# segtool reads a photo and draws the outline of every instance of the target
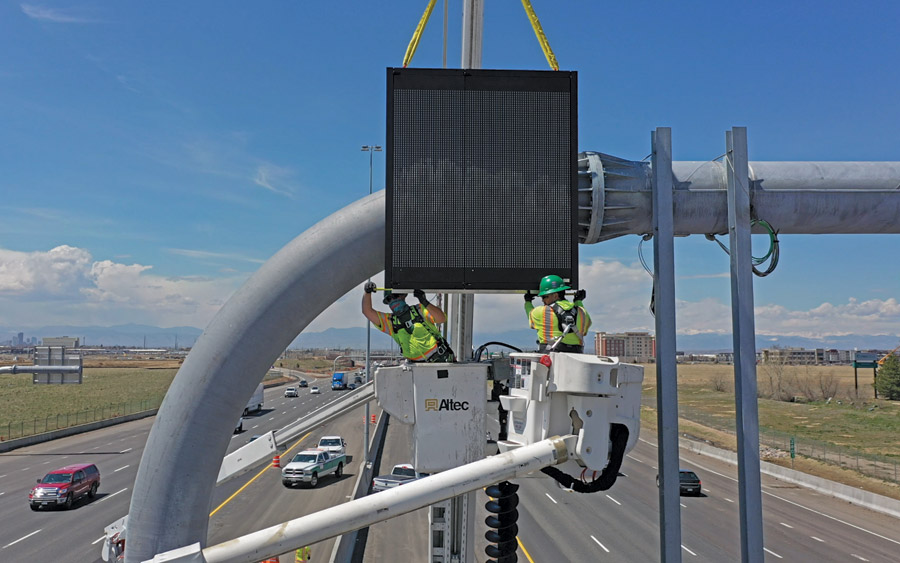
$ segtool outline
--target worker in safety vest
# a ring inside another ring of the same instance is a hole
[[[529,290],[525,295],[525,308],[531,328],[536,329],[540,352],[550,351],[551,346],[562,336],[561,340],[552,351],[584,353],[584,338],[591,324],[591,320],[581,301],[587,296],[585,290],[575,290],[573,302],[566,300],[565,291],[570,289],[558,275],[548,275],[541,280],[538,296],[542,298],[543,306],[536,307],[531,303],[535,296]]]
[[[310,546],[306,546],[296,550],[295,555],[295,563],[304,563],[310,561]]]
[[[454,353],[436,326],[446,321],[446,315],[439,307],[428,302],[425,292],[417,289],[413,292],[420,304],[412,307],[406,304],[406,293],[394,293],[385,289],[383,303],[391,308],[391,313],[376,311],[372,306],[372,295],[376,290],[375,282],[367,282],[362,301],[362,311],[365,317],[374,324],[376,328],[389,335],[397,342],[405,358],[414,362],[455,362]]]

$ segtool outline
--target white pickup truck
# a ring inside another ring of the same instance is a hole
[[[346,456],[342,454],[332,454],[320,449],[303,450],[295,455],[282,471],[282,482],[285,487],[291,487],[300,483],[305,483],[313,488],[317,486],[320,477],[333,473],[336,478],[340,478],[346,461]]]
[[[346,454],[346,443],[341,436],[324,436],[320,438],[316,447],[326,451],[333,455],[342,454]]]
[[[429,474],[417,472],[411,464],[399,464],[394,466],[390,474],[377,476],[373,480],[372,487],[374,492],[378,492],[390,489],[406,483],[412,482]]]

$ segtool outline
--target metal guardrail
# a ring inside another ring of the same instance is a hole
[[[343,393],[340,399],[307,415],[298,421],[286,427],[274,432],[274,442],[258,444],[254,441],[236,450],[224,458],[216,482],[220,482],[271,456],[276,450],[316,427],[327,423],[354,408],[369,401],[374,399],[374,384],[370,382],[352,391]]]

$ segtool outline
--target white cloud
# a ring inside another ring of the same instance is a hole
[[[60,246],[45,252],[26,253],[0,249],[0,324],[35,326],[54,323],[107,325],[136,322],[165,326],[182,325],[204,327],[240,284],[243,278],[169,278],[150,274],[151,266],[119,263],[109,260],[95,261],[87,250],[66,246]]]
[[[75,15],[55,9],[29,4],[21,4],[20,6],[23,13],[33,19],[55,23],[98,23],[98,20]]]
[[[284,195],[289,197],[293,197],[293,191],[288,182],[294,173],[288,168],[279,166],[269,163],[263,163],[257,166],[256,174],[253,180],[255,184],[280,195]]]
[[[707,279],[726,278],[730,278],[730,273],[726,272],[721,273],[713,274],[701,274],[695,275],[681,276],[678,278],[684,280],[699,279]]]
[[[166,250],[173,254],[194,258],[237,260],[261,264],[265,262],[265,260],[232,253],[220,253],[191,249],[186,249],[170,248]]]
[[[59,296],[72,292],[85,283],[87,270],[92,256],[85,250],[63,245],[46,252],[34,252],[26,253],[0,249],[0,296],[5,295]]]
[[[164,326],[187,325],[203,328],[247,276],[226,269],[222,278],[188,277],[166,277],[153,274],[152,266],[135,263],[126,264],[109,260],[95,261],[88,250],[63,245],[44,252],[22,252],[0,249],[0,325],[90,324],[109,325],[133,322]],[[756,332],[775,335],[817,337],[847,334],[896,334],[900,325],[900,303],[896,297],[885,299],[848,299],[846,303],[823,303],[808,310],[793,310],[781,304],[766,303],[756,306]],[[585,303],[596,331],[654,330],[654,320],[648,309],[652,281],[640,265],[596,258],[580,265],[581,286],[588,293]],[[731,329],[730,303],[711,297],[695,301],[678,300],[676,304],[678,332],[684,334],[729,333]],[[484,294],[476,297],[475,320],[478,332],[499,332],[527,328],[521,294]],[[360,308],[362,283],[326,309],[306,330],[313,333],[331,328],[366,327]],[[255,259],[219,253],[182,249],[169,249],[174,253],[201,258]],[[372,280],[381,285],[384,278],[380,275]],[[383,308],[377,299],[375,308]]]
[[[756,308],[756,318],[757,332],[788,335],[819,336],[849,334],[896,334],[900,328],[900,303],[896,298],[860,300],[852,297],[844,304],[824,303],[807,311],[791,310],[781,305],[770,304]]]

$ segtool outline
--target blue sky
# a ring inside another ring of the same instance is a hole
[[[311,225],[368,193],[369,160],[359,146],[385,142],[385,67],[399,65],[426,2],[105,2],[85,1],[0,2],[0,326],[28,328],[47,324],[110,325],[130,322],[204,327],[221,304],[271,255]],[[897,2],[679,2],[533,1],[561,69],[579,71],[579,147],[639,161],[650,153],[650,131],[659,125],[672,127],[675,160],[709,160],[724,153],[724,132],[732,126],[748,126],[750,160],[900,160],[896,136],[900,119],[900,45],[896,39]],[[791,235],[782,237],[782,260],[774,275],[754,281],[759,332],[810,335],[860,333],[900,335],[900,236]],[[581,272],[596,330],[653,329],[647,306],[651,281],[638,263],[636,236],[581,248]],[[694,236],[676,242],[680,333],[730,331],[728,256],[702,237]],[[548,69],[519,1],[486,0],[483,68]],[[519,328],[523,321],[519,296],[478,297],[476,320],[486,331]],[[439,1],[411,67],[441,67],[443,2]],[[356,290],[331,307],[308,330],[362,325]],[[447,67],[459,67],[461,0],[449,1]],[[384,188],[383,153],[375,155],[375,189]]]

